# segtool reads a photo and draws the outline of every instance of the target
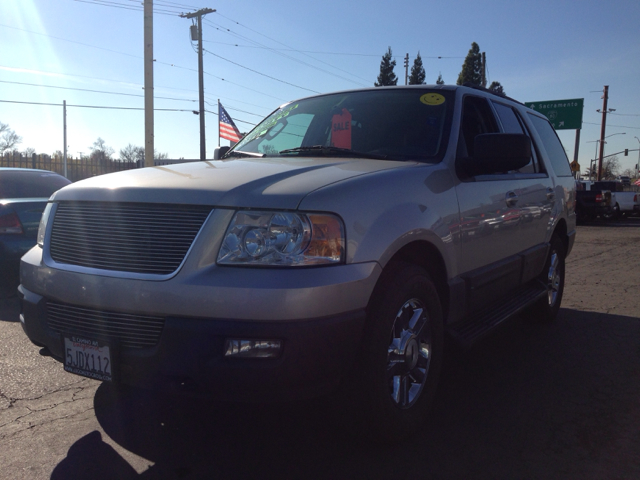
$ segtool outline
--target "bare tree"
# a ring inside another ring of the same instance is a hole
[[[22,138],[15,133],[7,124],[0,122],[0,155],[13,150],[16,145],[22,142]]]
[[[635,169],[629,168],[627,168],[620,173],[621,176],[627,176],[630,178],[634,178],[636,175]]]
[[[614,180],[618,176],[620,169],[620,163],[618,157],[614,155],[614,156],[607,158],[603,159],[602,172],[602,180]]]
[[[90,158],[93,160],[96,160],[101,163],[105,163],[106,161],[111,160],[114,153],[114,149],[106,145],[106,142],[102,138],[98,137],[98,138],[93,144],[90,148],[91,150]]]
[[[32,155],[36,153],[36,152],[35,148],[29,147],[22,152],[22,154],[26,157],[31,158]]]
[[[119,158],[121,161],[134,162],[144,162],[144,147],[141,147],[129,144],[127,146],[119,151]]]
[[[140,165],[144,165],[145,149],[144,147],[128,144],[125,148],[121,149],[119,153],[119,159],[122,161],[138,162]],[[163,160],[168,159],[168,153],[164,153],[154,150],[154,159],[159,160]]]

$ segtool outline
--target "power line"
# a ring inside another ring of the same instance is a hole
[[[137,110],[144,111],[144,107],[124,107],[104,106],[88,105],[70,104],[66,104],[67,107],[89,108],[98,109],[130,110]],[[62,108],[63,104],[52,103],[36,102],[16,101],[10,100],[0,100],[0,102],[4,103],[25,104],[33,105],[52,106],[58,106]],[[193,110],[185,109],[178,109],[154,108],[155,111],[185,112],[194,112]]]
[[[122,107],[106,106],[90,105],[70,104],[66,104],[67,107],[87,108],[94,109],[124,110],[145,111],[144,107]],[[1,103],[26,104],[28,105],[53,106],[61,107],[65,104],[38,102],[33,102],[9,100],[0,100]],[[188,109],[176,109],[154,108],[154,111],[177,112],[188,112],[197,114],[197,111]],[[234,119],[234,121],[243,123],[254,126],[257,125],[254,123],[238,119]],[[218,113],[206,111],[216,115]]]
[[[123,83],[116,80],[107,79],[96,77],[91,77],[79,75],[38,71],[29,71],[28,73],[44,74],[74,77],[86,78],[114,83]],[[254,104],[233,98],[220,95],[218,97],[240,103],[271,111],[272,107],[267,107]],[[155,89],[163,89],[180,91],[195,92],[193,89],[188,89],[158,85],[156,85]],[[138,84],[132,84],[128,83],[126,84],[138,88],[142,88],[142,86]],[[205,94],[205,97],[210,98],[214,101],[215,97],[211,94]],[[2,81],[2,83],[11,83],[20,84],[24,82],[18,82]],[[0,65],[0,68],[12,69],[15,67],[8,67]],[[155,97],[162,99],[171,99],[168,97]],[[121,93],[118,95],[135,95],[133,94],[125,94]],[[23,83],[26,85],[36,85],[36,84]],[[67,87],[51,87],[54,88],[69,88]],[[251,114],[262,117],[265,115]],[[101,93],[111,93],[106,91]],[[196,101],[194,100],[184,100],[187,101]],[[76,89],[79,90],[86,90],[84,89]],[[44,85],[37,85],[40,86],[46,86]],[[232,106],[230,109],[234,109]]]
[[[216,54],[205,49],[204,51],[216,57],[257,74],[261,75],[284,84],[286,84],[300,89],[319,94],[320,92],[303,87],[271,76],[250,68]]]
[[[136,55],[101,47],[80,42],[42,33],[3,24],[0,24],[0,26],[17,30],[37,35],[43,36],[84,46],[88,47],[102,50],[122,55],[129,56],[135,58],[142,59],[143,57]]]
[[[614,127],[623,128],[640,130],[640,127],[623,126],[607,124],[607,127]],[[600,126],[601,125],[600,123],[584,122],[582,123],[592,125],[596,125]]]
[[[139,88],[141,85],[109,79],[84,75],[44,71],[19,68],[0,65],[0,69],[15,70],[19,70],[23,73],[28,73],[46,75],[50,75],[66,77],[75,77],[121,84],[131,85]],[[265,96],[273,98],[280,101],[286,101],[289,99],[284,99],[244,86],[209,73],[205,71],[204,74],[218,79]],[[163,62],[155,62],[187,70],[197,71],[197,70]],[[162,88],[178,90],[194,91],[173,87],[162,87],[158,86],[155,88]],[[259,107],[263,109],[268,107]]]
[[[13,84],[29,86],[51,88],[75,91],[81,91],[85,92],[106,94],[115,95],[125,96],[140,97],[144,97],[144,94],[134,94],[115,92],[103,91],[97,90],[58,86],[48,85],[36,84],[21,82],[10,81],[0,80],[0,83]],[[154,96],[154,98],[159,99],[179,101],[192,102],[197,102],[193,99],[186,99],[167,97],[162,97]]]
[[[205,20],[208,24],[213,26],[218,30],[222,32],[242,39],[255,44],[269,50],[278,55],[322,72],[352,83],[362,86],[363,84],[326,70],[299,59],[286,54],[282,53],[277,50],[262,44],[247,37],[234,32],[227,28],[212,22],[209,20]],[[366,81],[368,80],[345,71],[348,74]],[[320,60],[315,60],[323,63],[327,63]],[[344,71],[344,70],[331,66],[334,68]]]
[[[236,24],[268,39],[272,41],[288,48],[294,48],[286,44],[270,37],[258,31],[236,21],[217,12],[219,16],[228,20]],[[323,61],[312,56],[299,50],[295,50],[299,53],[312,59],[316,61],[324,64],[330,67],[348,74],[365,81],[369,81],[369,79],[365,79],[340,68]]]
[[[377,54],[356,53],[350,52],[334,52],[320,51],[298,50],[290,48],[283,49],[257,45],[243,45],[232,43],[223,42],[208,40],[204,40],[204,42],[243,48],[266,49],[266,50],[305,53],[325,55],[351,56],[374,57],[380,58],[383,55]],[[422,59],[462,59],[467,57],[459,56],[421,56]],[[396,56],[393,57],[395,60]]]
[[[154,5],[156,4],[161,6],[165,6],[173,8],[177,7],[191,9],[197,9],[201,8],[199,7],[183,4],[161,0],[154,0]],[[140,4],[140,0],[128,0],[128,1],[136,3]],[[176,7],[171,7],[174,6]]]
[[[134,5],[124,4],[117,2],[106,0],[73,0],[77,2],[104,6],[114,8],[118,8],[127,10],[138,11],[144,11],[142,6],[139,7]],[[162,15],[175,16],[179,15],[178,11],[164,10],[154,8],[153,11],[154,12]]]
[[[132,57],[139,59],[144,58],[140,56],[117,51],[67,39],[46,34],[10,26],[4,24],[0,24],[1,26],[51,38],[77,44],[88,47],[98,49]],[[256,93],[263,95],[282,101],[286,101],[285,99],[279,98],[252,88],[246,87],[231,81],[208,73],[205,70],[204,74],[232,84],[242,88],[247,89]],[[97,80],[103,80],[121,83],[117,81],[104,79],[98,77],[94,77],[79,75],[37,71],[32,71],[38,73],[51,74],[75,77],[87,78]],[[158,64],[189,71],[197,72],[199,70],[163,61],[155,60],[155,63]],[[172,87],[164,87],[179,90],[183,90]],[[4,66],[4,68],[10,69],[15,67],[8,67]],[[263,109],[268,107],[259,107]]]
[[[225,103],[225,109],[228,110],[236,111],[259,117],[261,119],[265,117],[264,115],[261,115],[249,112],[239,109],[233,107]],[[205,101],[205,104],[209,105],[213,107],[217,107],[217,104],[212,103]]]
[[[279,49],[263,46],[245,45],[235,44],[224,42],[205,40],[204,43],[212,43],[230,46],[245,48],[253,48],[270,50],[277,51],[281,51],[298,52],[318,54],[332,55],[355,56],[376,57],[380,57],[380,55],[376,54],[348,53],[338,52],[307,51],[301,50],[296,50],[291,48],[285,49]]]

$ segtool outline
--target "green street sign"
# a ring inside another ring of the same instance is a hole
[[[559,100],[530,102],[525,102],[526,106],[544,115],[548,118],[554,129],[558,130],[571,129],[581,129],[584,99],[578,99]]]

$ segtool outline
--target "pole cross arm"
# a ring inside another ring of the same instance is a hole
[[[185,18],[194,18],[203,15],[216,12],[216,9],[205,8],[195,12],[186,14],[180,14],[180,17]]]

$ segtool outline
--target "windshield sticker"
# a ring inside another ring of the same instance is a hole
[[[434,106],[440,105],[445,102],[445,98],[441,95],[436,93],[429,93],[421,96],[420,99],[421,102],[427,105]]]
[[[343,108],[341,113],[337,114],[332,117],[332,126],[331,145],[335,147],[351,149],[351,128],[352,114],[345,108]]]
[[[260,130],[255,131],[251,136],[245,137],[247,141],[243,141],[243,144],[247,143],[259,137],[263,136],[283,118],[287,117],[294,109],[298,108],[298,104],[294,105],[282,111],[278,112],[270,119],[260,126]]]

